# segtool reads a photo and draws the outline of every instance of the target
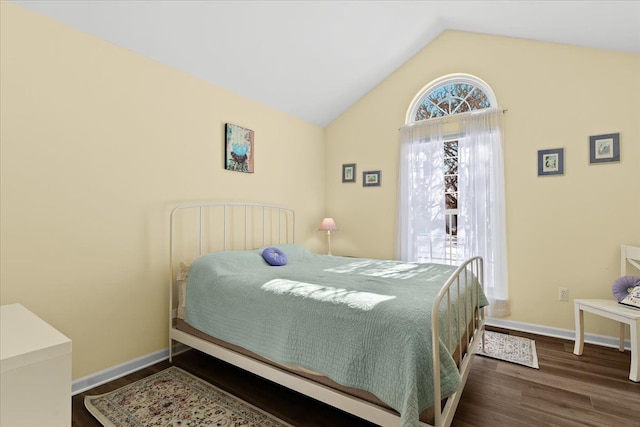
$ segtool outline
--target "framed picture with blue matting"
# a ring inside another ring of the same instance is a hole
[[[599,163],[616,162],[620,161],[620,133],[615,133],[613,134],[609,134],[590,136],[589,140],[590,148],[590,164]]]
[[[352,183],[356,181],[356,164],[354,163],[352,164],[343,164],[342,167],[342,182],[345,183]]]
[[[564,148],[555,149],[538,150],[538,176],[557,175],[564,175]]]
[[[363,172],[363,186],[366,187],[381,186],[381,171],[367,171]]]

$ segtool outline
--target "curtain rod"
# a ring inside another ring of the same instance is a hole
[[[429,122],[438,120],[444,123],[455,121],[462,115],[466,116],[467,115],[478,114],[486,111],[488,109],[481,109],[483,110],[466,111],[468,112],[459,113],[452,115],[431,118],[413,122],[406,124],[397,129],[399,130],[404,127],[416,125],[429,121]],[[506,113],[509,109],[502,109],[502,114]]]

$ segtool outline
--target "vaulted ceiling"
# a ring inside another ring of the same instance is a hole
[[[11,0],[17,4],[125,48],[320,126],[328,124],[445,30],[449,29],[552,42],[640,54],[640,1],[292,1],[178,1],[156,0],[134,1],[112,0]]]

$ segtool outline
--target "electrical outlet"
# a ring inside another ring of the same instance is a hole
[[[564,301],[568,301],[569,297],[569,289],[566,287],[560,287],[558,296],[559,300]]]

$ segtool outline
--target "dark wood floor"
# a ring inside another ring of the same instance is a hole
[[[452,425],[458,427],[482,427],[579,426],[610,427],[640,426],[640,383],[629,382],[630,353],[586,344],[584,354],[579,357],[572,354],[574,342],[511,331],[498,330],[535,339],[540,368],[536,370],[487,358],[476,356]],[[174,364],[296,426],[313,427],[346,426],[361,427],[373,425],[259,378],[196,351],[190,351],[174,358]],[[101,426],[83,406],[84,396],[105,393],[171,366],[168,362],[162,362],[73,397],[73,427]]]

